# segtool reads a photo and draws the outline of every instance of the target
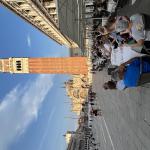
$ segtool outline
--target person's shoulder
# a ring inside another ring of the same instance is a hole
[[[134,21],[132,20],[142,19],[142,17],[143,15],[139,13],[135,14],[133,14],[130,18],[130,20]]]

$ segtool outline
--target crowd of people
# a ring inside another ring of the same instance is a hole
[[[129,18],[125,16],[122,16],[109,18],[107,24],[104,26],[98,26],[95,33],[96,34],[95,41],[92,51],[91,50],[92,55],[93,67],[98,59],[104,60],[104,58],[111,63],[114,67],[109,73],[111,76],[111,80],[103,84],[104,89],[116,89],[123,90],[130,87],[135,87],[141,85],[150,81],[150,41],[146,41],[145,33],[146,29],[144,22],[144,16],[141,14],[134,14]],[[92,122],[96,119],[103,116],[102,110],[98,107],[96,93],[92,91],[92,87],[89,87],[88,97],[86,102],[89,106],[88,110],[88,126],[89,132],[87,132],[86,138],[88,138],[89,144],[89,149],[96,150],[100,149],[101,144],[97,142],[93,128],[94,123]],[[99,64],[101,68],[102,63]]]
[[[99,107],[98,109],[96,98],[96,94],[93,90],[92,92],[92,87],[90,87],[88,95],[89,112],[89,128],[92,129],[93,129],[93,123],[94,119],[98,118],[96,117],[101,117],[102,115],[102,111]],[[94,130],[91,130],[91,133],[90,138],[93,144],[91,145],[91,149],[94,150],[98,150],[100,146],[100,143],[97,143],[97,141],[95,137],[93,136],[96,134],[93,134]]]
[[[101,143],[97,143],[92,129],[90,128],[85,128],[86,130],[86,134],[85,138],[88,143],[86,143],[87,145],[88,146],[84,149],[91,150],[99,150],[100,144]]]
[[[105,26],[100,26],[99,24],[95,30],[95,41],[93,46],[91,52],[93,56],[92,59],[93,65],[94,67],[94,62],[98,59],[95,57],[104,58],[105,58],[107,62],[109,60],[112,65],[116,67],[113,68],[115,69],[110,72],[111,77],[111,81],[104,83],[104,89],[117,89],[122,90],[129,87],[135,87],[150,81],[148,75],[150,72],[150,41],[146,41],[145,33],[149,30],[146,25],[145,22],[148,20],[144,19],[147,17],[143,14],[135,14],[130,17],[130,18],[126,16],[109,17],[109,18]]]
[[[101,71],[106,65],[110,63],[112,67],[107,74],[111,76],[111,80],[104,83],[103,87],[105,90],[110,89],[114,89],[123,90],[127,88],[139,86],[144,84],[150,81],[150,41],[146,39],[146,32],[150,30],[146,25],[147,20],[146,19],[147,17],[143,14],[134,14],[130,17],[124,16],[110,16],[107,22],[104,26],[100,25],[94,26],[92,34],[93,39],[94,43],[91,49],[91,56],[93,66],[91,72],[94,73],[97,71]],[[101,145],[97,141],[94,131],[94,120],[103,117],[103,111],[98,107],[98,103],[97,99],[96,94],[93,90],[92,92],[92,87],[89,87],[89,91],[88,96],[86,103],[88,104],[88,126],[89,132],[87,132],[87,136],[89,143],[89,150],[96,150],[100,149]],[[85,111],[83,108],[82,110],[84,113]],[[84,109],[84,103],[83,106]]]
[[[91,33],[92,39],[94,39],[94,43],[92,47],[92,65],[93,63],[92,69],[92,73],[95,73],[95,71],[99,71],[104,70],[102,69],[106,66],[108,58],[107,53],[107,52],[102,51],[102,47],[100,47],[101,43],[99,42],[104,41],[100,38],[102,38],[96,30],[98,26],[102,24],[103,20],[103,18],[108,18],[110,16],[115,14],[115,9],[117,6],[115,4],[117,2],[113,1],[115,2],[112,1],[111,3],[113,2],[114,4],[114,6],[112,7],[114,7],[113,11],[108,9],[109,0],[95,0],[93,4],[94,8],[94,10],[92,16],[94,18],[92,24],[93,24],[92,28],[92,32]]]
[[[100,148],[100,144],[98,140],[97,138],[96,140],[95,134],[96,136],[93,126],[94,120],[102,116],[102,110],[98,107],[97,103],[97,99],[96,94],[92,89],[91,85],[89,88],[88,94],[87,101],[85,101],[82,105],[82,111],[84,114],[84,115],[88,116],[88,124],[85,129],[86,129],[86,137],[85,135],[86,141],[87,141],[89,142],[85,144],[89,146],[85,149],[92,150],[99,150]]]

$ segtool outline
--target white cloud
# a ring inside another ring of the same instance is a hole
[[[20,85],[15,88],[5,96],[5,97],[0,105],[0,150],[7,150],[8,146],[12,143],[14,139],[19,137],[27,128],[30,124],[31,122],[37,118],[39,109],[46,96],[50,90],[53,85],[53,76],[45,75],[40,75],[33,81],[28,82],[25,86],[21,87],[23,86]],[[53,112],[52,112],[51,116],[52,117],[53,116]]]
[[[56,107],[54,107],[51,111],[51,113],[49,114],[47,126],[45,129],[43,136],[41,139],[41,140],[38,150],[42,150],[42,147],[45,140],[48,134],[48,132],[50,125],[52,119],[55,113],[56,109]]]
[[[31,37],[29,33],[27,36],[27,43],[28,47],[31,47]]]

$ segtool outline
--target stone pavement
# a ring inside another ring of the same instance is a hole
[[[97,94],[97,101],[98,107],[102,109],[102,117],[98,117],[94,119],[93,125],[93,129],[98,143],[100,143],[100,146],[102,150],[150,150],[150,84],[147,84],[142,87],[140,87],[132,89],[127,89],[123,91],[110,90],[106,90],[106,92],[102,87],[103,83],[108,80],[109,80],[109,78],[105,71],[101,72],[97,72],[93,77],[93,89]]]
[[[131,0],[130,0],[128,5],[125,6],[118,11],[118,15],[124,15],[131,16],[133,14],[137,13],[141,13],[145,14],[150,15],[150,0],[134,0],[136,2],[132,5],[133,0]]]

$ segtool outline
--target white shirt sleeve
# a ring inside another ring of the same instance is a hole
[[[118,82],[117,80],[116,88],[119,90],[124,90],[126,87],[123,80],[119,80]]]

